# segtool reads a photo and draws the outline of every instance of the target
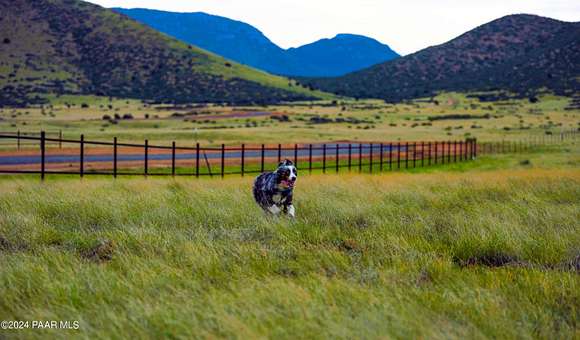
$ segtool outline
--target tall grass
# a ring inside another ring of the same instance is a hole
[[[531,170],[459,173],[321,176],[301,178],[296,192],[297,220],[267,217],[254,205],[250,192],[251,180],[228,179],[223,181],[163,180],[60,180],[41,184],[31,180],[3,181],[0,186],[0,320],[80,320],[80,330],[0,330],[0,335],[35,338],[80,336],[104,338],[127,337],[150,338],[168,337],[311,338],[427,337],[432,338],[572,338],[578,335],[580,228],[580,174],[575,170]]]

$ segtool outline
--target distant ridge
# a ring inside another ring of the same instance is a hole
[[[379,98],[394,102],[412,98],[429,97],[441,91],[491,91],[508,92],[521,97],[533,95],[538,92],[546,90],[556,94],[569,96],[580,91],[580,22],[570,23],[538,16],[521,14],[503,17],[481,26],[439,46],[430,47],[413,54],[340,77],[312,79],[301,79],[306,83],[323,90],[349,96]]]
[[[257,104],[316,99],[315,93],[299,86],[293,86],[287,78],[278,77],[231,62],[215,55],[167,36],[111,10],[77,0],[12,0],[0,2],[0,105],[23,105],[45,101],[42,97],[48,94],[87,94],[144,99],[163,102],[210,102],[248,104]]]
[[[195,13],[178,13],[144,9],[132,9],[114,8],[113,10],[126,15],[159,31],[227,58],[271,73],[292,76],[312,76],[316,77],[337,76],[368,67],[389,60],[399,57],[399,55],[377,40],[357,35],[341,34],[331,39],[325,39],[300,47],[286,50],[281,48],[268,39],[264,34],[254,27],[248,24],[222,17],[199,12]]]

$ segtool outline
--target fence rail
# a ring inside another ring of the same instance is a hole
[[[474,139],[446,141],[395,142],[373,143],[351,143],[345,142],[333,143],[280,145],[251,145],[208,147],[201,147],[199,143],[191,146],[178,146],[173,142],[169,145],[154,145],[145,140],[144,144],[122,143],[115,137],[112,142],[86,140],[83,134],[79,139],[64,139],[61,134],[56,138],[48,136],[43,130],[38,136],[18,134],[0,134],[0,140],[15,140],[19,144],[24,141],[38,145],[38,152],[23,151],[14,153],[0,152],[0,174],[39,174],[43,180],[48,174],[75,175],[82,177],[89,175],[132,176],[192,176],[198,178],[204,176],[217,176],[254,174],[274,169],[282,159],[291,159],[299,170],[311,172],[315,171],[328,172],[355,171],[368,173],[436,166],[473,160],[480,154],[519,152],[541,145],[550,144],[576,138],[578,131],[567,131],[557,135],[533,136],[524,140],[481,143]],[[58,152],[49,147],[49,143],[59,145]],[[73,146],[63,149],[63,144]]]
[[[34,142],[29,142],[31,141],[24,138],[25,137],[35,137],[40,138],[42,131],[24,131],[19,130],[15,131],[0,131],[0,135],[9,136],[13,136],[17,138],[12,139],[4,138],[0,138],[0,145],[5,146],[15,146],[17,150],[21,150],[22,147],[28,145],[34,145]],[[61,129],[57,131],[45,131],[45,134],[47,137],[54,136],[55,141],[53,142],[62,150],[62,144],[63,134]]]

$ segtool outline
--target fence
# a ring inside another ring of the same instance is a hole
[[[569,141],[576,141],[580,130],[569,130],[556,134],[530,135],[523,139],[517,140],[485,142],[480,142],[478,145],[478,154],[492,154],[515,153],[526,151],[537,146],[557,144],[563,143]]]
[[[457,141],[374,143],[295,144],[290,146],[276,145],[267,145],[251,146],[243,144],[238,147],[201,147],[199,143],[192,147],[177,146],[174,141],[171,146],[152,145],[147,140],[142,144],[120,143],[115,137],[113,142],[87,141],[82,134],[79,140],[47,137],[45,133],[41,133],[40,137],[7,135],[0,135],[0,139],[17,139],[37,143],[39,148],[37,153],[0,153],[0,173],[17,174],[39,174],[43,179],[47,174],[86,175],[111,175],[115,177],[125,175],[164,176],[215,176],[255,174],[274,169],[282,159],[291,159],[299,170],[329,172],[339,172],[343,170],[373,173],[378,171],[406,169],[465,161],[475,158],[477,153],[477,141],[473,139]],[[75,145],[64,153],[54,154],[47,143],[56,143],[60,145]]]
[[[290,146],[276,145],[265,145],[251,146],[243,144],[238,147],[201,147],[199,143],[191,147],[177,146],[174,141],[171,146],[151,145],[147,139],[143,144],[121,143],[116,138],[111,142],[87,141],[82,134],[79,140],[47,137],[46,132],[41,132],[39,137],[18,135],[0,135],[0,140],[14,139],[36,143],[39,147],[36,152],[24,151],[17,154],[0,152],[0,173],[11,174],[39,174],[43,180],[47,174],[76,175],[110,175],[114,177],[126,175],[161,176],[191,176],[195,177],[255,174],[274,169],[282,159],[291,159],[301,171],[340,172],[344,170],[373,173],[462,162],[475,159],[479,153],[490,154],[523,151],[539,145],[554,143],[576,138],[578,131],[569,131],[556,135],[538,136],[524,140],[480,143],[475,139],[454,141],[405,142],[371,143],[295,144]],[[56,155],[48,144],[60,145]],[[70,148],[62,149],[62,144],[75,146]]]
[[[14,139],[0,138],[0,145],[5,146],[15,146],[18,151],[20,151],[22,147],[35,144],[19,137],[40,137],[42,132],[26,131],[17,130],[16,132],[12,131],[8,132],[0,131],[0,135],[9,136],[14,136]],[[47,137],[54,136],[54,139],[62,140],[63,136],[62,130],[57,131],[45,131],[45,136]],[[62,148],[62,142],[55,142],[61,150]]]

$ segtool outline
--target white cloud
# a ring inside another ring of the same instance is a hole
[[[91,0],[90,2],[106,7],[147,8],[180,12],[192,12],[201,11],[246,22],[258,28],[274,42],[283,47],[294,47],[320,39],[333,36],[339,33],[350,33],[367,35],[389,45],[399,53],[407,54],[429,46],[445,42],[475,27],[505,15],[517,13],[525,13],[541,15],[567,21],[580,21],[580,2],[576,0],[404,0],[163,0]]]

